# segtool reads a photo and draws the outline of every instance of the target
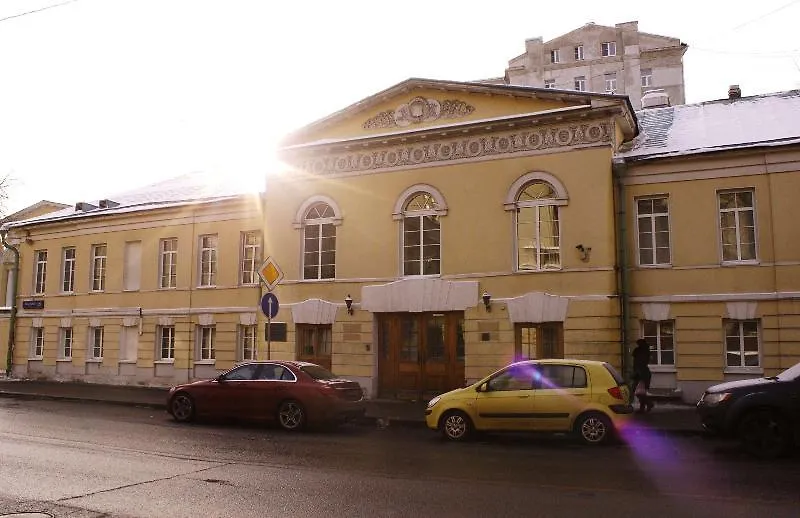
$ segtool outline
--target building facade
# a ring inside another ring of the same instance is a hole
[[[5,224],[8,242],[19,250],[20,262],[16,317],[11,374],[21,377],[125,384],[166,385],[211,376],[257,354],[256,312],[261,291],[257,270],[261,262],[263,224],[260,195],[239,194],[224,186],[211,184],[204,176],[190,175],[94,203],[84,203],[39,217]]]
[[[683,56],[688,47],[677,38],[655,35],[638,31],[638,21],[617,24],[613,27],[598,25],[591,23],[544,43],[541,37],[533,38],[526,41],[525,53],[510,60],[504,79],[505,84],[594,92],[602,92],[628,95],[635,109],[640,109],[642,96],[650,90],[664,90],[674,104],[683,104],[685,100]]]

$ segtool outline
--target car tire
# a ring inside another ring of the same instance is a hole
[[[776,412],[769,410],[757,410],[747,414],[741,419],[738,429],[738,435],[742,445],[746,452],[758,458],[765,459],[774,459],[785,455],[789,450],[791,443],[791,438],[788,425],[785,419]]]
[[[177,422],[185,423],[193,421],[195,417],[196,409],[193,398],[187,392],[179,392],[174,394],[170,401],[169,406],[170,413]]]
[[[305,427],[307,419],[306,412],[303,406],[297,400],[285,400],[279,406],[276,419],[280,427],[288,431],[297,431],[301,430]]]
[[[465,441],[471,437],[473,430],[473,425],[471,420],[467,414],[461,411],[453,410],[445,413],[440,419],[439,428],[444,438],[451,441]]]
[[[574,432],[584,444],[593,445],[599,445],[604,444],[610,441],[614,434],[613,426],[610,419],[602,413],[596,412],[591,412],[580,415],[576,420],[574,427]]]

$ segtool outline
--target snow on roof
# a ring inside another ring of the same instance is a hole
[[[732,99],[727,99],[693,104],[644,109],[636,113],[640,126],[640,135],[630,143],[623,147],[619,154],[621,158],[638,160],[662,157],[694,154],[731,149],[789,144],[800,141],[800,89],[784,92]]]
[[[130,191],[106,197],[106,199],[119,204],[112,207],[87,210],[78,210],[73,206],[36,217],[7,223],[2,228],[10,228],[29,225],[35,223],[53,222],[77,218],[118,214],[198,203],[205,203],[233,198],[253,193],[252,187],[243,186],[241,182],[233,182],[228,178],[223,178],[202,173],[190,173],[172,178]],[[88,202],[95,207],[99,207],[99,199]]]

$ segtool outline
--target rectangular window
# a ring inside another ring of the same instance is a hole
[[[200,236],[200,273],[199,286],[216,286],[217,257],[217,235]]]
[[[59,359],[71,359],[72,355],[73,335],[73,329],[70,327],[60,328],[59,347]]]
[[[177,246],[178,242],[177,238],[170,238],[166,239],[162,239],[160,243],[160,259],[159,263],[160,275],[159,287],[163,289],[170,288],[176,288],[177,284]]]
[[[66,293],[70,293],[74,292],[75,271],[76,257],[76,249],[73,247],[68,247],[63,249],[62,254],[62,262],[63,266],[62,271],[62,292]]]
[[[40,359],[43,357],[44,345],[44,327],[32,327],[31,330],[31,347],[30,354],[31,358]]]
[[[336,245],[336,226],[332,223],[318,223],[319,220],[307,220],[304,226],[304,244],[303,271],[304,279],[335,279]]]
[[[649,364],[653,365],[659,365],[674,366],[675,362],[674,327],[674,321],[654,321],[642,320],[641,336],[649,342],[651,348]]]
[[[298,324],[296,329],[297,349],[297,355],[299,359],[330,367],[332,347],[332,325]]]
[[[586,91],[586,80],[585,76],[578,76],[574,78],[574,89],[577,91]]]
[[[139,290],[140,286],[141,270],[141,241],[125,242],[124,254],[123,287],[124,291],[134,291]]]
[[[257,332],[257,325],[241,325],[239,328],[239,352],[240,350],[239,358],[241,361],[256,360]]]
[[[756,241],[754,207],[754,192],[751,188],[746,190],[726,191],[718,193],[722,256],[723,262],[729,262],[752,261],[756,260]]]
[[[544,82],[544,88],[547,89],[554,89],[555,87],[555,79],[545,79]]]
[[[671,265],[668,196],[642,198],[636,200],[639,259],[639,265]]]
[[[616,42],[612,41],[610,42],[605,42],[601,43],[601,55],[604,57],[616,56]]]
[[[604,80],[605,92],[611,94],[615,94],[617,89],[617,78],[616,73],[608,73],[604,75]]]
[[[240,283],[245,285],[258,284],[259,280],[257,271],[261,261],[260,248],[261,250],[261,239],[260,232],[256,231],[252,231],[242,233],[241,256],[241,270]]]
[[[34,252],[35,264],[34,294],[42,294],[45,292],[46,284],[47,262],[47,250],[38,250]]]
[[[651,68],[643,68],[640,70],[641,76],[641,87],[649,87],[653,85],[653,81],[652,70]]]
[[[175,326],[159,326],[159,334],[158,338],[160,347],[159,346],[158,356],[159,360],[174,360],[175,346]]]
[[[215,358],[215,326],[198,326],[198,346],[199,352],[198,357],[201,361],[214,360]]]
[[[560,244],[558,207],[554,205],[519,206],[517,214],[518,268],[522,270],[536,270],[555,269],[560,267]]]
[[[725,329],[726,367],[760,367],[760,345],[759,320],[728,320],[724,322]]]
[[[105,288],[106,266],[107,258],[107,246],[103,244],[92,245],[92,291],[103,291]]]
[[[102,360],[103,356],[104,342],[104,329],[101,325],[100,327],[89,327],[89,358],[93,360]]]
[[[574,49],[574,57],[576,61],[579,61],[584,60],[584,49],[583,45],[577,45]]]
[[[550,51],[550,57],[551,63],[559,63],[560,61],[560,57],[558,48]]]

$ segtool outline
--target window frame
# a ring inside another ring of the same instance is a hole
[[[244,362],[253,361],[257,361],[258,335],[258,328],[257,324],[240,324],[238,327],[238,335],[237,346],[238,352],[237,356],[239,361]],[[247,341],[252,341],[251,347],[248,347]],[[246,354],[249,348],[251,352],[250,357]],[[250,336],[250,332],[252,332],[252,336]]]
[[[157,361],[166,362],[174,362],[175,358],[176,329],[174,325],[159,325],[157,337],[158,338],[156,354]],[[167,354],[165,356],[165,345]],[[168,341],[165,343],[165,339]]]
[[[217,286],[218,260],[219,239],[218,234],[205,234],[198,236],[198,272],[197,286],[201,288],[213,288]],[[206,239],[214,241],[210,246],[206,246]]]
[[[106,285],[106,277],[108,250],[106,243],[98,243],[91,246],[91,292],[104,292]],[[102,250],[103,254],[97,253]]]
[[[42,326],[31,326],[29,357],[31,360],[42,360],[44,355],[45,333],[45,328]]]
[[[298,323],[296,326],[296,354],[298,358],[317,359],[321,358],[330,361],[333,351],[333,336],[331,324],[306,324]],[[308,354],[304,350],[306,339],[306,331],[310,331],[313,336],[312,341],[312,353]],[[319,345],[323,343],[322,337],[327,339],[327,351],[320,351]]]
[[[521,186],[516,195],[514,218],[515,272],[533,272],[554,271],[563,270],[562,238],[563,234],[562,224],[563,219],[560,213],[559,192],[555,186],[543,179],[534,179]],[[541,228],[541,207],[553,207],[555,211],[555,216],[557,220],[558,237],[558,267],[542,267],[542,261],[543,249],[540,238]],[[519,215],[522,208],[535,208],[535,218],[534,225],[537,233],[533,237],[536,244],[535,251],[536,264],[534,268],[521,268],[520,253]],[[527,188],[536,183],[542,183],[550,187],[553,193],[552,197],[533,200],[519,201],[519,197]]]
[[[544,79],[544,88],[547,89],[555,89],[556,85],[555,83],[555,79]]]
[[[77,254],[77,249],[73,246],[62,248],[62,264],[61,293],[70,294],[75,292],[75,278]],[[67,257],[68,252],[72,252],[72,257]]]
[[[724,318],[722,327],[723,337],[724,371],[727,373],[746,373],[763,372],[763,362],[762,323],[760,318],[754,318],[736,319]],[[758,365],[746,365],[745,359],[747,355],[744,347],[745,341],[744,326],[748,323],[755,324],[756,328],[757,351],[755,355],[749,355],[757,357]],[[738,365],[729,365],[728,360],[728,338],[734,336],[727,333],[727,325],[732,323],[737,325],[737,336],[739,340],[739,347],[735,354],[739,354],[740,361]]]
[[[308,281],[323,281],[336,279],[336,260],[338,243],[337,234],[337,223],[339,219],[335,207],[325,201],[320,200],[307,207],[302,220],[302,257],[301,268],[303,280]],[[321,206],[325,206],[322,214],[330,212],[330,216],[309,218],[311,211],[316,210],[319,214]],[[323,253],[333,253],[333,264],[323,264]],[[323,249],[323,244],[326,237],[333,240],[333,250]],[[317,239],[317,250],[307,251],[307,243],[313,239]],[[306,259],[309,254],[314,254],[315,260],[314,264],[307,263]],[[313,267],[316,272],[316,276],[307,276],[306,271]],[[325,267],[332,267],[332,275],[323,275]],[[316,228],[317,236],[308,236],[310,228]],[[327,229],[332,230],[332,236],[325,236],[323,231]]]
[[[240,258],[239,279],[240,285],[247,286],[258,285],[260,282],[258,273],[258,269],[261,263],[261,253],[262,243],[261,232],[256,229],[251,231],[245,231],[241,232],[240,243]],[[254,237],[255,243],[252,244],[248,242],[248,237]],[[251,257],[248,257],[248,251],[252,251]]]
[[[581,75],[574,77],[573,83],[575,91],[582,92],[587,92],[586,83],[586,76]]]
[[[214,363],[216,360],[216,351],[215,347],[216,337],[216,325],[197,325],[196,352],[196,357],[200,363]],[[208,338],[208,347],[205,346],[206,338]]]
[[[98,362],[103,360],[104,350],[104,326],[90,326],[88,329],[88,352],[87,356],[89,361]],[[99,350],[99,355],[97,354]]]
[[[653,68],[644,68],[640,69],[641,87],[644,88],[653,87]]]
[[[74,331],[72,327],[59,327],[59,339],[58,360],[71,360],[74,346]]]
[[[403,206],[402,218],[400,227],[401,233],[401,259],[400,264],[402,277],[434,277],[442,275],[442,240],[441,211],[437,197],[434,193],[424,190],[419,190],[408,195]],[[425,273],[425,247],[435,246],[438,251],[437,265],[436,272],[430,273]],[[418,220],[419,245],[406,245],[406,236],[411,233],[406,228],[409,220]],[[434,204],[432,208],[408,210],[408,205],[418,197],[424,195],[430,197]],[[426,243],[426,235],[429,237],[433,229],[429,229],[426,234],[425,224],[426,218],[432,218],[436,222],[438,235],[438,243]],[[415,260],[407,260],[407,249],[419,248],[419,258]],[[406,266],[407,261],[417,265],[420,273],[407,273]]]
[[[177,271],[178,249],[178,238],[174,237],[164,238],[159,240],[159,289],[177,289]],[[174,243],[174,249],[166,250],[167,243]],[[165,271],[168,267],[169,272]],[[165,278],[167,281],[165,286]],[[167,257],[170,260],[167,262]]]
[[[575,61],[581,61],[585,60],[584,50],[584,46],[583,44],[579,44],[574,47],[574,57]]]
[[[604,84],[605,92],[609,94],[616,94],[617,90],[617,75],[616,72],[604,73]],[[609,88],[609,86],[610,85],[613,87]]]
[[[48,249],[34,250],[34,267],[33,290],[33,294],[44,294],[46,290],[47,264],[48,256]]]
[[[670,198],[668,194],[652,194],[633,198],[636,235],[636,263],[639,267],[646,268],[667,268],[672,267],[673,252],[672,247],[673,243],[672,236],[670,205]],[[666,216],[667,220],[667,228],[669,261],[665,263],[657,262],[656,231],[656,216]],[[648,219],[650,223],[650,229],[652,236],[653,263],[642,263],[641,258],[641,250],[640,231],[642,219]],[[666,213],[658,212],[660,213],[653,212],[649,214],[641,215],[639,212],[639,201],[652,200],[658,200],[665,199],[667,208]]]
[[[616,41],[607,41],[605,42],[601,42],[601,57],[613,57],[617,56],[616,47]]]
[[[720,263],[723,265],[748,265],[759,264],[759,238],[755,187],[746,187],[742,188],[722,189],[716,190],[717,206],[717,219],[718,241]],[[723,212],[734,212],[736,237],[737,259],[725,259],[725,252],[722,223],[722,216]],[[752,212],[753,232],[753,253],[754,257],[751,259],[742,259],[742,237],[741,233],[743,228],[740,224],[740,213],[748,211]],[[721,196],[727,194],[746,193],[750,193],[752,203],[749,209],[742,209],[735,207],[732,209],[722,209],[721,204]]]
[[[649,360],[648,364],[653,367],[661,368],[674,369],[677,363],[676,352],[676,328],[674,319],[658,320],[652,320],[642,319],[640,322],[640,338],[647,339],[648,343],[651,347],[650,351],[651,355],[655,354],[656,364]],[[665,325],[671,326],[672,348],[672,363],[664,363],[662,359],[662,354],[665,350],[662,345],[662,335],[667,335],[662,331]],[[655,324],[655,335],[649,334],[645,331],[648,324]]]
[[[561,63],[560,56],[560,49],[551,49],[550,52],[550,64],[557,64]]]

